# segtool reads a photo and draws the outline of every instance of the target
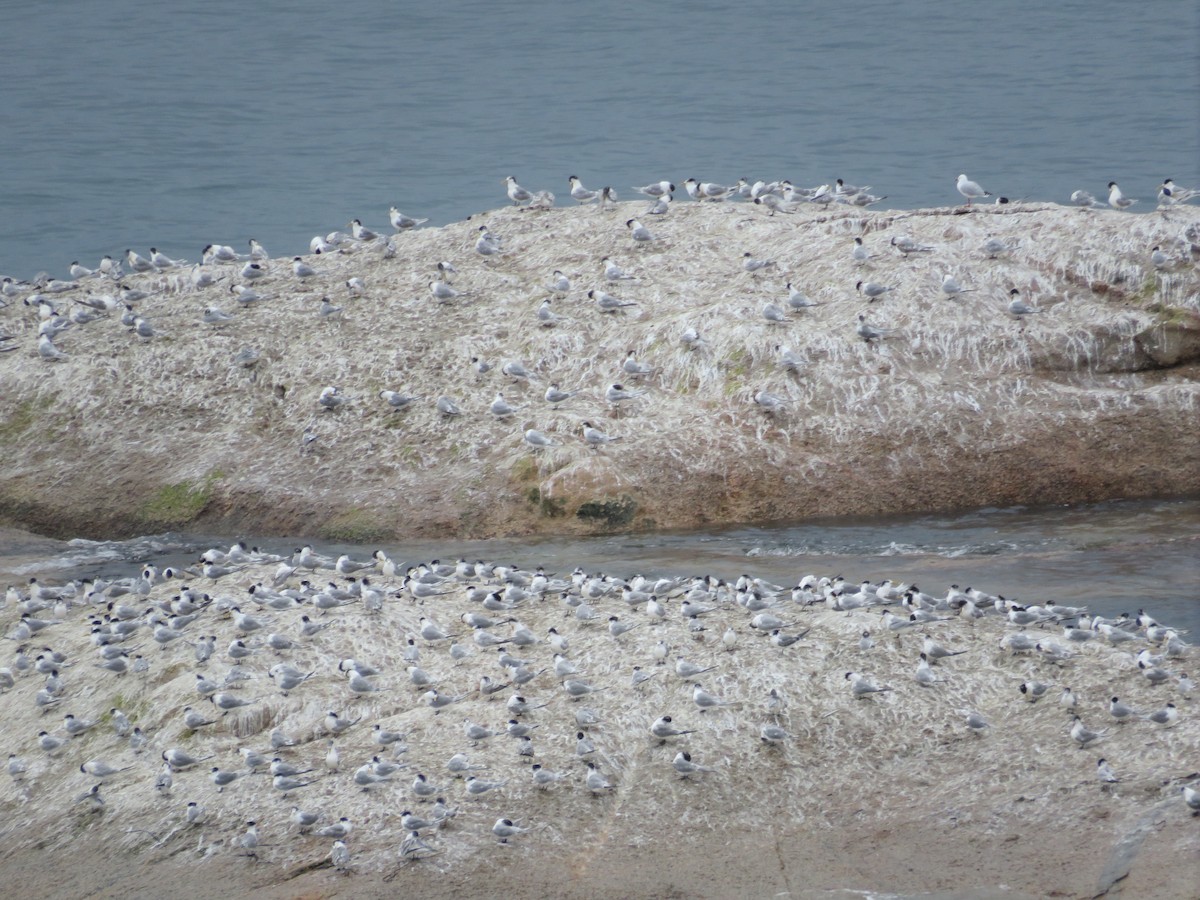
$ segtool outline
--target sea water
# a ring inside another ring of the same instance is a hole
[[[954,182],[962,171],[997,195],[1063,202],[1079,187],[1103,198],[1112,179],[1149,212],[1163,178],[1200,185],[1199,5],[1176,0],[1140,5],[1118,0],[968,4],[937,0],[917,4],[674,0],[640,4],[530,0],[515,5],[468,0],[451,4],[388,3],[346,7],[308,0],[211,1],[168,9],[124,0],[105,2],[7,4],[0,69],[0,276],[65,275],[73,259],[94,268],[101,256],[154,248],[195,262],[208,242],[244,249],[252,236],[277,257],[305,252],[311,236],[345,228],[352,217],[387,233],[389,205],[441,225],[508,202],[500,180],[512,173],[529,189],[550,189],[568,206],[567,176],[631,197],[630,186],[665,179],[704,181],[784,179],[809,187],[842,179],[888,197],[880,206],[901,209],[962,203]]]

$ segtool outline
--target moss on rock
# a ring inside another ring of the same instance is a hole
[[[577,518],[612,529],[622,528],[631,524],[637,512],[638,504],[632,497],[626,494],[618,499],[600,500],[592,500],[584,502],[576,511]]]

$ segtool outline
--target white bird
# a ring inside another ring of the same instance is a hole
[[[442,280],[434,280],[429,282],[429,289],[433,297],[439,302],[445,302],[466,295],[465,292],[461,292],[453,288],[446,282]]]
[[[976,712],[972,711],[966,711],[966,724],[967,728],[977,735],[981,734],[990,726],[983,716]]]
[[[381,390],[379,395],[388,405],[397,410],[403,409],[413,402],[422,400],[423,398],[411,396],[396,391],[388,390]]]
[[[861,265],[874,256],[866,250],[861,237],[855,237],[851,255],[854,262]]]
[[[625,301],[597,288],[593,290],[589,290],[587,296],[594,301],[596,308],[602,313],[614,313],[620,309],[638,305],[635,301]]]
[[[1070,195],[1070,204],[1084,208],[1093,208],[1105,206],[1106,204],[1097,200],[1091,193],[1084,190],[1076,190]]]
[[[859,323],[856,329],[856,333],[867,343],[879,340],[891,334],[894,329],[888,329],[873,325],[867,322],[864,315],[860,314],[857,319]]]
[[[601,191],[591,190],[584,187],[580,179],[576,175],[571,175],[568,180],[570,187],[570,196],[575,200],[581,204],[589,203],[598,199],[601,195]]]
[[[550,284],[546,285],[546,289],[556,294],[563,295],[569,294],[571,290],[571,283],[569,278],[560,270],[555,270],[552,275],[552,280]]]
[[[625,223],[630,230],[631,236],[636,245],[642,243],[650,242],[656,240],[655,236],[643,225],[636,219],[630,219]]]
[[[125,252],[127,262],[131,270],[138,273],[146,273],[154,270],[154,265],[148,260],[131,249],[127,249]]]
[[[1010,301],[1008,307],[1008,313],[1019,320],[1028,315],[1039,313],[1041,309],[1026,304],[1020,296],[1020,292],[1016,287],[1009,291]]]
[[[557,383],[551,383],[548,387],[544,395],[544,400],[549,403],[556,405],[565,402],[577,394],[579,391],[562,391]]]
[[[794,312],[799,312],[806,309],[824,305],[823,302],[814,301],[808,298],[803,292],[796,288],[790,282],[785,285],[789,293],[787,303],[789,309]]]
[[[311,277],[318,274],[311,266],[304,261],[300,256],[293,257],[292,266],[294,275],[299,278],[303,279]]]
[[[64,718],[63,728],[72,737],[76,737],[84,733],[94,727],[98,723],[94,720],[88,720],[78,719],[72,714],[67,714]]]
[[[973,199],[984,197],[991,197],[990,193],[986,191],[977,183],[968,179],[965,174],[960,174],[957,179],[956,188],[959,193],[967,199],[968,207]]]
[[[552,302],[550,298],[545,298],[536,312],[536,317],[540,326],[545,327],[555,327],[559,322],[566,321],[566,318],[554,312],[551,307]]]
[[[872,302],[879,297],[888,292],[895,290],[895,287],[882,285],[874,282],[868,282],[858,281],[856,284],[856,289],[868,298],[868,302]]]
[[[644,214],[661,216],[666,214],[669,210],[672,199],[671,195],[665,195],[651,201],[650,205],[644,210]]]
[[[676,186],[668,181],[662,181],[641,187],[635,187],[631,188],[636,192],[652,198],[659,198],[670,195],[676,190]]]
[[[763,259],[757,259],[749,252],[745,252],[743,256],[742,269],[748,273],[752,274],[776,265],[775,260]]]
[[[578,700],[587,695],[604,690],[604,688],[598,688],[579,680],[569,679],[562,682],[562,687],[569,697],[574,700]]]
[[[622,371],[627,375],[633,377],[644,377],[652,375],[656,368],[646,363],[641,363],[636,360],[636,350],[629,350],[622,364]]]
[[[1070,732],[1071,737],[1083,748],[1103,736],[1107,732],[1098,732],[1092,731],[1085,726],[1079,716],[1076,715],[1073,719],[1073,723]]]
[[[788,324],[788,319],[783,309],[775,303],[768,302],[761,308],[761,316],[768,324],[775,325],[784,325]]]
[[[418,860],[436,854],[437,850],[422,841],[417,830],[412,830],[402,839],[399,850],[400,855],[403,860]]]
[[[644,389],[640,390],[627,390],[621,383],[613,383],[606,388],[605,398],[608,402],[615,405],[625,401],[636,399],[642,396],[647,392]]]
[[[549,447],[558,446],[557,442],[553,441],[549,436],[535,429],[529,429],[524,432],[523,438],[524,442],[534,449],[539,450]]]
[[[1168,727],[1174,724],[1178,716],[1178,712],[1174,703],[1168,702],[1164,707],[1145,716],[1146,720],[1162,727]]]
[[[437,397],[436,406],[439,412],[444,416],[451,417],[458,416],[462,414],[461,410],[454,401],[447,396],[444,395]]]
[[[494,790],[497,790],[503,787],[508,783],[507,779],[496,781],[490,781],[478,778],[474,776],[469,776],[466,780],[466,791],[469,797],[479,797]],[[444,788],[437,788],[434,792],[440,792]]]
[[[346,873],[349,871],[351,864],[351,854],[344,841],[338,840],[333,843],[330,853],[330,861],[334,869],[339,872]]]
[[[98,759],[92,759],[80,765],[79,770],[83,773],[91,776],[102,781],[128,769],[133,768],[130,766],[119,768],[114,767],[102,760]]]
[[[38,347],[39,358],[50,361],[60,361],[70,359],[69,355],[63,352],[56,346],[48,335],[43,334],[39,336]]]
[[[479,227],[479,236],[475,244],[475,249],[481,256],[488,257],[503,254],[503,250],[500,244],[500,238],[492,234],[488,229],[486,225]]]
[[[754,198],[754,203],[769,210],[768,215],[772,216],[777,212],[785,214],[791,214],[795,212],[796,205],[785,200],[774,194],[765,194]]]
[[[146,341],[158,336],[158,334],[150,321],[139,316],[135,318],[133,327],[136,335],[140,340]]]
[[[930,666],[926,653],[921,653],[914,677],[919,686],[925,687],[929,687],[942,682],[945,679],[938,679]]]
[[[505,418],[513,415],[522,407],[513,407],[506,401],[501,392],[498,392],[489,407],[490,413],[497,418]]]
[[[589,762],[585,783],[586,787],[593,795],[597,795],[613,791],[615,788],[596,768],[594,763]]]
[[[346,672],[349,688],[353,693],[360,694],[377,692],[385,690],[370,682],[369,680],[354,669],[350,669]]]
[[[510,175],[504,179],[502,183],[506,184],[506,193],[510,200],[516,205],[520,205],[528,202],[534,198],[531,192],[525,189],[518,184],[515,177]]]
[[[204,310],[202,317],[202,323],[217,326],[226,325],[234,321],[234,316],[216,307],[209,307]]]
[[[239,273],[242,281],[256,281],[260,278],[266,278],[266,269],[257,263],[246,263],[241,269]]]
[[[928,659],[931,664],[936,665],[938,660],[965,654],[966,650],[956,651],[949,650],[936,643],[927,633],[923,637],[923,646],[922,644],[923,655]]]
[[[713,183],[696,183],[694,179],[689,179],[685,186],[689,193],[694,199],[720,202],[737,193],[737,188]]]
[[[1158,200],[1160,207],[1171,206],[1190,201],[1200,195],[1200,191],[1179,187],[1174,184],[1173,179],[1164,179],[1159,191]],[[72,272],[72,277],[76,277]]]
[[[874,693],[884,692],[893,690],[888,686],[879,687],[862,675],[854,672],[847,672],[844,678],[850,682],[852,694],[855,699],[861,699]]]
[[[241,772],[223,771],[214,765],[211,770],[209,777],[213,784],[217,786],[218,792],[222,792],[224,787],[247,775],[249,773]]]
[[[1108,205],[1114,209],[1125,210],[1138,202],[1136,199],[1126,197],[1122,192],[1115,180],[1108,183],[1109,192]]]
[[[1200,791],[1194,789],[1184,784],[1182,791],[1185,802],[1189,809],[1193,810],[1193,815],[1200,815]]]
[[[892,246],[902,253],[907,260],[909,253],[931,253],[934,248],[921,244],[912,238],[912,235],[904,234],[897,234],[892,239]]]
[[[521,363],[517,361],[508,361],[501,367],[501,373],[515,380],[514,382],[528,381],[533,377],[531,372]]]
[[[942,283],[941,290],[947,295],[951,297],[955,297],[963,293],[973,292],[977,289],[966,289],[960,286],[956,279],[951,275],[947,273]]]
[[[1109,710],[1110,714],[1119,722],[1124,722],[1132,720],[1137,715],[1133,709],[1120,701],[1118,697],[1115,696],[1110,699]]]
[[[416,218],[410,217],[400,212],[397,207],[393,206],[389,208],[389,219],[390,223],[397,232],[400,232],[412,229],[429,221],[429,218]]]
[[[527,832],[529,829],[516,826],[512,820],[507,818],[501,818],[496,821],[492,828],[492,833],[498,838],[500,843],[506,843],[508,839]]]
[[[1022,682],[1018,689],[1027,702],[1035,703],[1043,697],[1049,689],[1049,685],[1035,680]]]
[[[100,786],[99,782],[87,791],[82,793],[75,797],[75,803],[89,803],[91,811],[97,812],[104,808],[105,802],[100,793]]]
[[[680,335],[679,340],[686,350],[693,351],[707,343],[700,335],[696,328],[689,326]]]
[[[736,706],[740,704],[730,701],[725,701],[707,692],[697,682],[693,689],[693,701],[698,708],[703,712],[709,709]]]
[[[545,790],[549,788],[558,782],[564,780],[566,776],[546,769],[538,764],[534,764],[531,771],[532,779],[535,787]]]
[[[604,268],[604,276],[607,281],[626,281],[624,280],[637,281],[635,277],[629,274],[609,257],[604,257],[600,260]]]
[[[697,764],[692,759],[691,755],[686,751],[679,751],[676,755],[672,763],[673,768],[680,774],[680,776],[685,778],[695,774],[715,772],[715,769]]]
[[[766,391],[759,391],[755,392],[752,396],[752,401],[758,406],[766,412],[772,414],[783,410],[790,401],[787,399]]]

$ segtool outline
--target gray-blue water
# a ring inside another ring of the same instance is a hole
[[[514,173],[526,187],[551,189],[567,204],[567,175],[578,174],[588,186],[613,185],[628,199],[628,186],[661,179],[718,181],[788,178],[808,187],[842,178],[889,196],[883,207],[908,208],[961,202],[953,181],[963,171],[995,193],[1064,202],[1076,187],[1101,195],[1114,179],[1148,211],[1163,178],[1200,185],[1200,6],[1190,0],[1073,0],[968,4],[950,1],[785,4],[763,0],[724,3],[672,0],[641,4],[536,0],[510,4],[465,0],[453,4],[383,3],[344,6],[311,0],[210,1],[168,7],[113,1],[5,4],[0,86],[0,274],[27,278],[42,269],[62,278],[73,259],[93,266],[102,255],[152,247],[195,261],[210,241],[240,246],[255,236],[277,257],[305,251],[312,235],[344,227],[353,216],[385,232],[389,205],[442,224],[506,202],[500,180]]]
[[[1189,642],[1200,640],[1200,500],[1124,501],[1071,507],[988,509],[953,516],[817,521],[789,527],[745,528],[714,532],[660,533],[589,538],[416,542],[382,546],[397,563],[466,558],[569,573],[575,566],[620,577],[714,574],[729,580],[745,572],[784,585],[794,585],[804,574],[842,575],[853,584],[864,580],[918,583],[929,594],[942,595],[952,582],[1026,602],[1088,606],[1096,614],[1111,616],[1144,608],[1162,622],[1190,631]],[[239,537],[284,556],[306,542],[331,559],[348,552],[353,559],[368,560],[376,547],[332,544],[305,538],[255,540],[253,536],[169,535],[123,542],[0,540],[0,584],[19,583],[36,574],[45,584],[100,575],[132,575],[147,563],[185,567],[210,545],[226,548]]]

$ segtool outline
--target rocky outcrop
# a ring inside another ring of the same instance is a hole
[[[302,533],[358,542],[410,535],[483,536],[725,525],[739,522],[1187,493],[1199,490],[1200,280],[1189,241],[1200,211],[1139,215],[1037,206],[876,213],[837,208],[771,216],[748,204],[676,204],[665,218],[645,222],[657,240],[635,246],[624,223],[643,206],[630,202],[611,209],[498,210],[455,225],[397,235],[393,254],[380,243],[307,259],[318,274],[299,280],[287,260],[274,260],[254,289],[268,298],[239,308],[231,290],[242,264],[215,267],[216,286],[194,291],[189,271],[125,279],[152,295],[133,304],[159,335],[143,341],[112,316],[70,328],[55,340],[68,360],[39,359],[36,311],[18,301],[0,312],[0,324],[22,347],[0,357],[1,516],[50,534],[110,536],[181,527],[264,533]],[[86,282],[50,299],[65,314],[76,296],[117,295],[112,283]],[[438,301],[429,290],[440,261],[453,264],[455,297]],[[484,258],[473,248],[482,224],[503,238],[504,253]],[[634,305],[603,314],[587,292],[604,291]],[[618,440],[593,450],[581,437],[585,420]],[[1017,319],[1007,313],[1013,288],[1039,311]],[[868,343],[855,333],[859,315],[890,333]],[[644,394],[618,405],[604,399],[612,382]],[[556,407],[542,399],[549,384],[580,393]],[[399,411],[380,398],[386,389],[420,398]],[[860,280],[893,288],[872,302],[854,288]],[[618,262],[634,280],[606,281],[604,257]],[[497,391],[517,410],[501,419],[488,412]],[[952,299],[940,289],[945,274],[973,291]],[[200,321],[210,306],[234,313],[225,326]],[[818,305],[790,311],[788,283]],[[874,256],[860,267],[849,254],[856,235]],[[1149,263],[1154,245],[1170,250],[1172,263],[1160,270]],[[331,385],[346,402],[329,411],[317,399]],[[440,395],[453,399],[463,414],[444,416],[434,405]],[[927,249],[901,254],[892,241],[903,234]],[[651,374],[633,376],[622,369],[629,351]],[[548,289],[556,269],[573,282],[566,294]],[[504,375],[506,362],[520,362],[531,374],[527,380]],[[247,346],[260,354],[252,368],[234,362]],[[532,428],[550,441],[536,450],[522,436]],[[774,264],[748,274],[744,253]],[[763,317],[767,303],[783,309],[783,324]],[[761,391],[779,398],[770,410],[755,402]],[[999,254],[983,250],[991,237],[1008,247]],[[344,311],[321,316],[322,297]],[[554,325],[537,315],[547,298]],[[345,283],[354,276],[366,287],[352,294]]]

